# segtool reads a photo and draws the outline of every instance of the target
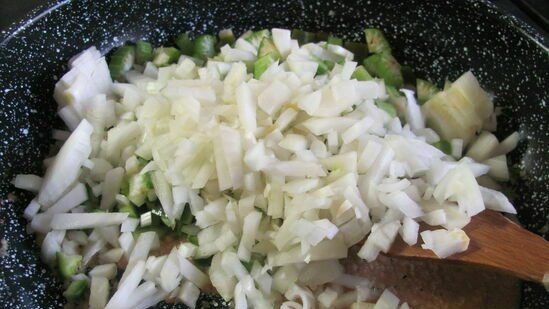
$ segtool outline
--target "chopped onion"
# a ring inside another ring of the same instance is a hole
[[[421,236],[425,244],[421,244],[423,249],[429,249],[433,251],[438,257],[443,258],[447,257],[456,253],[462,252],[466,250],[469,244],[469,239],[463,230],[459,229],[454,229],[450,231],[443,229],[439,229],[432,231],[424,231],[420,233]]]
[[[80,229],[84,229],[98,227],[121,224],[128,216],[128,213],[60,213],[58,214],[54,214],[51,223],[51,228],[59,230]]]
[[[24,174],[19,174],[13,179],[12,183],[15,187],[21,189],[33,192],[35,193],[38,192],[41,186],[42,182],[42,178],[36,175]]]
[[[324,42],[299,44],[287,29],[273,29],[270,35],[267,31],[249,32],[206,61],[183,55],[175,63],[158,68],[153,62],[134,66],[122,76],[127,81],[112,83],[105,58],[93,47],[70,59],[70,71],[60,79],[53,94],[59,105],[59,114],[73,133],[54,132],[54,137],[64,142],[58,155],[44,161],[48,168],[45,176],[17,175],[13,185],[39,194],[23,211],[31,230],[43,233],[42,252],[45,261],[54,264],[56,252],[82,256],[83,266],[73,278],[91,280],[90,308],[147,308],[167,297],[195,308],[200,291],[211,284],[227,302],[232,299],[236,308],[291,308],[338,307],[398,308],[399,300],[390,291],[374,291],[368,279],[344,273],[339,260],[347,257],[349,247],[364,241],[357,255],[368,261],[389,250],[398,233],[409,246],[417,243],[420,221],[446,228],[422,232],[423,246],[442,257],[466,250],[469,240],[461,228],[485,208],[516,213],[504,194],[481,186],[510,178],[505,154],[518,144],[518,132],[499,143],[493,134],[484,131],[467,149],[467,157],[462,158],[464,140],[451,139],[451,157],[432,145],[440,140],[439,133],[425,127],[425,118],[411,90],[402,89],[407,101],[398,102],[400,117],[392,117],[375,103],[379,100],[393,102],[382,79],[360,81],[352,77],[357,65],[350,50]],[[163,256],[159,227],[185,233],[188,241],[174,246]],[[258,79],[259,46],[275,48]],[[211,258],[210,268],[200,267],[192,261]],[[483,126],[490,129],[496,122],[492,115]],[[117,283],[118,266],[128,262]]]
[[[38,197],[38,202],[46,209],[59,199],[76,180],[80,174],[80,168],[85,160],[87,160],[91,152],[90,137],[94,128],[86,120],[82,120],[62,147],[44,176]]]

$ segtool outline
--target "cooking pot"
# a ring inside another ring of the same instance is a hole
[[[0,300],[2,308],[60,308],[63,302],[61,284],[40,260],[40,251],[33,236],[26,234],[26,221],[22,217],[22,211],[32,196],[13,187],[10,183],[16,173],[42,174],[43,170],[42,160],[49,155],[52,128],[64,128],[56,113],[56,104],[52,97],[54,83],[67,70],[66,63],[70,57],[93,44],[104,53],[125,42],[144,38],[155,45],[169,44],[178,33],[189,31],[196,34],[211,33],[228,28],[239,34],[246,30],[279,27],[329,32],[350,40],[362,40],[364,27],[378,27],[385,32],[397,59],[413,68],[417,76],[431,80],[442,86],[445,80],[453,80],[466,70],[472,70],[484,88],[494,95],[495,105],[501,109],[497,134],[501,138],[517,130],[522,138],[518,147],[508,158],[513,178],[506,186],[508,195],[518,210],[518,219],[526,228],[547,238],[549,231],[549,154],[548,150],[549,56],[546,39],[524,24],[500,12],[489,2],[477,0],[458,1],[424,0],[392,1],[317,1],[193,1],[174,0],[152,1],[83,0],[52,2],[35,11],[34,16],[7,31],[0,44],[0,199],[0,237],[3,241],[0,262]],[[521,308],[549,308],[549,294],[538,284],[523,283]],[[211,307],[222,304],[213,299]]]

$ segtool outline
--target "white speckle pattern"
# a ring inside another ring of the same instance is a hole
[[[414,69],[418,76],[435,81],[441,86],[446,79],[453,80],[465,71],[472,70],[483,86],[495,95],[495,104],[502,107],[498,135],[501,139],[517,129],[522,137],[518,150],[512,153],[509,160],[516,174],[510,189],[514,203],[519,211],[519,219],[530,230],[548,237],[549,197],[549,131],[546,127],[549,119],[548,103],[549,58],[546,39],[515,19],[501,14],[490,4],[483,0],[452,1],[448,0],[368,1],[333,0],[329,1],[181,1],[177,0],[153,1],[82,0],[49,2],[50,11],[40,8],[31,13],[37,17],[0,34],[0,106],[0,200],[0,238],[9,242],[9,251],[0,261],[0,298],[4,308],[60,308],[63,301],[59,284],[40,261],[38,248],[25,232],[25,221],[21,217],[22,210],[31,197],[11,187],[10,181],[16,173],[41,173],[41,160],[45,158],[52,142],[50,130],[63,127],[55,114],[56,106],[52,100],[53,84],[67,69],[65,64],[71,56],[93,44],[104,52],[128,40],[145,39],[156,45],[169,43],[176,34],[187,31],[202,33],[231,28],[238,34],[246,30],[276,27],[299,28],[310,31],[322,30],[349,39],[363,41],[362,28],[377,27],[385,31],[397,58]],[[536,284],[524,284],[522,308],[549,308],[549,294]]]

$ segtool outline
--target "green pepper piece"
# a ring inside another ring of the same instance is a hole
[[[156,49],[155,49],[154,53],[153,64],[154,64],[158,67],[164,67],[176,62],[179,58],[181,54],[181,53],[177,48],[173,47],[161,47]]]
[[[356,79],[360,81],[365,81],[374,79],[372,77],[364,67],[365,66],[359,65],[361,66],[357,66],[355,70],[351,76],[352,79]]]
[[[433,146],[434,146],[443,152],[448,155],[451,155],[452,151],[452,148],[451,143],[445,140],[439,140],[439,141],[434,143]]]
[[[135,46],[124,45],[115,50],[111,57],[108,65],[111,76],[114,80],[118,80],[122,77],[124,73],[131,69],[134,63],[135,59]]]
[[[390,86],[396,87],[398,89],[402,87],[403,81],[400,64],[397,61],[392,55],[385,53],[379,54],[374,54],[365,59],[363,63],[368,72],[372,74],[380,77],[385,80],[385,83]]]
[[[329,44],[342,46],[341,45],[343,44],[343,40],[341,38],[333,36],[329,36],[327,40],[328,45]]]
[[[82,262],[82,255],[68,255],[61,251],[56,252],[57,265],[60,273],[63,278],[67,279],[75,275]]]
[[[371,53],[391,53],[391,48],[382,31],[378,29],[374,28],[369,28],[364,30],[364,32],[367,44],[368,50]]]
[[[87,280],[74,280],[76,281],[72,281],[65,291],[63,292],[63,296],[70,302],[76,302],[81,299],[88,286],[88,284]]]
[[[181,53],[185,55],[192,56],[194,52],[194,44],[192,40],[190,38],[188,33],[181,33],[175,40],[175,42],[176,46],[180,49]]]
[[[216,48],[217,38],[212,35],[200,35],[195,39],[194,44],[194,48],[193,57],[203,60],[206,60],[216,55]]]
[[[153,59],[153,48],[151,44],[147,42],[142,40],[138,40],[136,43],[135,50],[135,62],[138,64],[143,64]]]
[[[393,118],[397,116],[397,112],[395,108],[391,103],[384,101],[376,101],[376,105],[381,109],[385,111],[391,118]]]

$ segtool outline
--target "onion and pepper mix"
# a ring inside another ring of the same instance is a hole
[[[195,308],[201,291],[215,291],[234,308],[409,308],[389,290],[379,291],[368,279],[345,273],[339,260],[347,257],[349,247],[359,245],[358,257],[371,262],[382,252],[387,252],[397,236],[410,245],[420,244],[442,258],[467,249],[469,240],[462,228],[484,208],[516,213],[496,182],[509,180],[506,154],[516,146],[519,137],[516,132],[500,142],[492,133],[497,127],[492,99],[469,71],[440,90],[431,82],[416,78],[411,68],[399,64],[381,30],[365,29],[365,43],[349,42],[325,33],[312,33],[300,30],[273,29],[247,32],[236,38],[230,29],[216,35],[179,35],[174,46],[154,47],[144,40],[119,47],[105,57],[93,46],[70,59],[68,72],[56,83],[54,95],[67,130],[53,130],[60,147],[56,156],[47,159],[45,176],[16,175],[14,186],[38,193],[24,211],[30,230],[39,235],[43,260],[55,268],[66,283],[65,296],[71,306],[91,308],[148,308],[165,299]],[[419,233],[419,221],[434,228]]]

